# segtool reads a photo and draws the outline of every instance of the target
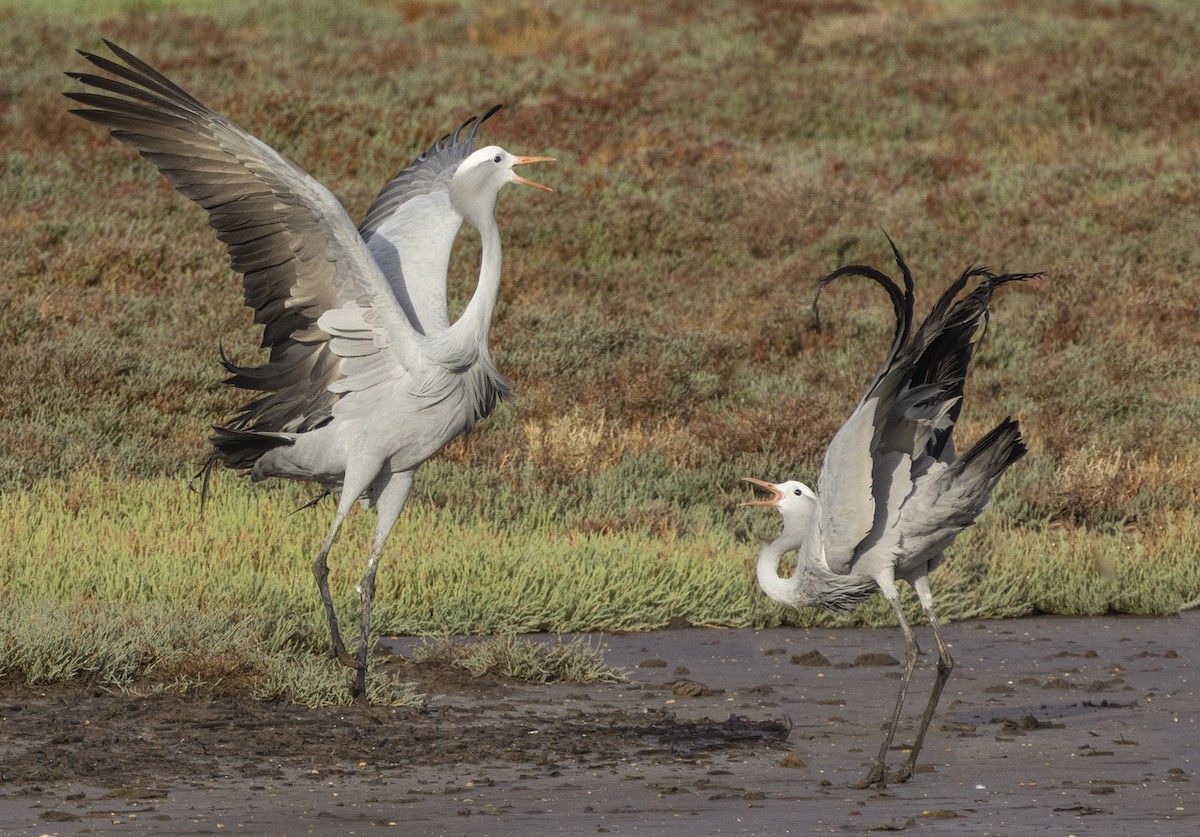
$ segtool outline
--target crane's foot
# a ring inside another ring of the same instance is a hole
[[[851,788],[861,790],[872,787],[876,787],[881,790],[886,788],[888,780],[885,768],[882,762],[876,762],[866,776],[860,781],[850,785]]]
[[[910,763],[906,763],[902,768],[888,775],[887,781],[892,784],[903,784],[913,777],[914,769],[914,765]]]

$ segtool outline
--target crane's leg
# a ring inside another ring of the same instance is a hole
[[[912,631],[903,613],[894,583],[889,583],[886,587],[881,583],[881,589],[895,613],[906,642],[905,666],[894,710],[889,723],[886,735],[875,762],[864,779],[852,786],[857,789],[863,789],[873,786],[883,789],[887,785],[886,757],[894,738],[908,687],[919,653],[919,649]]]
[[[917,758],[931,722],[944,687],[954,667],[954,662],[940,633],[939,624],[932,605],[932,599],[926,576],[921,576],[912,583],[930,623],[938,649],[937,677],[908,758],[903,768],[889,777],[889,781],[900,783],[906,781],[913,775]]]
[[[329,569],[327,559],[340,528],[357,499],[368,486],[372,475],[348,470],[347,472],[334,521],[313,562],[312,569],[324,606],[329,624],[331,636],[331,656],[351,668],[356,668],[356,661],[347,651],[342,639],[328,584]]]
[[[375,499],[377,514],[375,537],[365,572],[357,588],[360,595],[361,607],[360,644],[358,649],[354,695],[357,700],[366,702],[366,676],[370,643],[370,613],[375,591],[375,578],[378,564],[388,537],[404,507],[413,484],[413,471],[381,476]]]

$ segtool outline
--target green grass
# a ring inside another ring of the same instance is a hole
[[[42,687],[79,680],[105,690],[129,694],[184,693],[209,696],[240,695],[260,700],[285,700],[311,706],[347,705],[350,701],[353,673],[316,652],[311,646],[282,635],[261,610],[230,601],[225,608],[187,601],[132,602],[119,597],[87,595],[61,599],[46,597],[16,597],[5,594],[0,624],[4,660],[0,662],[0,678]],[[371,671],[367,681],[368,700],[375,705],[420,705],[426,698],[394,674]]]
[[[1031,452],[1004,481],[982,524],[962,537],[932,582],[946,617],[1063,613],[1168,613],[1199,598],[1200,252],[1200,64],[1200,18],[1185,0],[1038,5],[1006,2],[716,2],[705,4],[372,1],[348,6],[295,1],[254,4],[194,3],[0,4],[0,351],[0,592],[10,613],[73,613],[83,601],[107,614],[115,601],[147,624],[172,607],[212,645],[287,655],[287,637],[318,643],[323,621],[307,565],[331,515],[328,506],[287,517],[312,494],[293,486],[250,486],[222,477],[205,518],[183,486],[203,458],[207,427],[238,406],[238,395],[219,385],[218,339],[240,360],[253,358],[257,339],[222,251],[200,213],[127,149],[67,112],[65,71],[84,68],[72,49],[114,38],[314,173],[359,217],[383,181],[441,134],[497,101],[507,104],[483,134],[517,152],[558,157],[540,176],[556,193],[505,192],[497,208],[506,243],[505,280],[491,342],[498,366],[512,380],[518,400],[425,467],[382,566],[375,622],[382,632],[430,634],[649,628],[679,617],[700,624],[812,624],[826,616],[778,611],[755,590],[750,569],[757,545],[777,531],[774,515],[738,509],[743,477],[814,479],[824,448],[881,358],[891,328],[885,299],[866,281],[830,289],[819,332],[807,307],[815,278],[848,261],[890,266],[881,227],[895,238],[916,273],[920,310],[968,263],[1048,275],[999,295],[968,386],[960,443],[975,439],[1008,413],[1020,418]],[[87,659],[123,672],[139,636],[92,631],[113,653],[88,648],[44,660],[46,669],[102,680]],[[338,609],[350,620],[371,521],[357,514],[335,550]],[[2,630],[9,649],[81,627],[41,616]],[[451,265],[451,307],[470,297],[478,248],[468,237]],[[887,607],[875,601],[852,619],[887,624]],[[207,682],[204,666],[189,664],[181,678]],[[174,644],[144,658],[173,660]]]
[[[725,517],[714,512],[645,513],[648,503],[635,494],[613,497],[610,486],[592,484],[594,500],[540,519],[526,513],[507,523],[417,499],[394,530],[394,546],[380,570],[374,619],[379,632],[414,635],[647,629],[681,618],[696,624],[746,625],[888,623],[890,617],[882,600],[848,617],[784,610],[756,594],[750,570],[760,536],[747,534],[773,528],[774,517],[748,508]],[[122,601],[133,607],[175,606],[204,613],[254,613],[266,638],[303,635],[319,645],[324,635],[322,612],[309,569],[309,552],[326,523],[319,511],[287,516],[305,497],[293,486],[265,489],[229,482],[211,500],[203,518],[183,484],[166,480],[137,482],[118,498],[103,480],[76,478],[57,496],[48,491],[14,492],[0,498],[0,530],[11,547],[0,573],[0,586],[18,601]],[[936,576],[940,612],[948,618],[1049,613],[1171,613],[1200,591],[1200,568],[1195,560],[1199,528],[1192,512],[1184,512],[1151,531],[1122,528],[1107,533],[1014,523],[1022,505],[1010,482],[1002,486],[990,520],[961,536],[953,558]],[[341,618],[350,624],[358,609],[353,588],[369,547],[371,515],[353,514],[336,549],[331,580]],[[596,525],[594,516],[600,508],[610,509],[612,526]],[[505,498],[494,498],[502,515]]]

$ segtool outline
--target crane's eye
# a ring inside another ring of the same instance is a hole
[[[803,496],[803,491],[800,489],[795,489],[793,493],[797,496]]]
[[[493,162],[498,163],[502,161],[502,156],[498,154],[493,158]]]

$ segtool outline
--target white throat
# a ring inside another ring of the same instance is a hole
[[[784,555],[803,546],[818,504],[814,501],[806,499],[800,502],[789,502],[789,507],[780,510],[783,516],[784,528],[780,536],[761,549],[756,564],[756,576],[759,586],[770,599],[787,605],[802,606],[809,604],[801,587],[805,574],[802,562],[812,557],[803,554],[799,555],[796,570],[790,577],[779,576],[779,565]]]

